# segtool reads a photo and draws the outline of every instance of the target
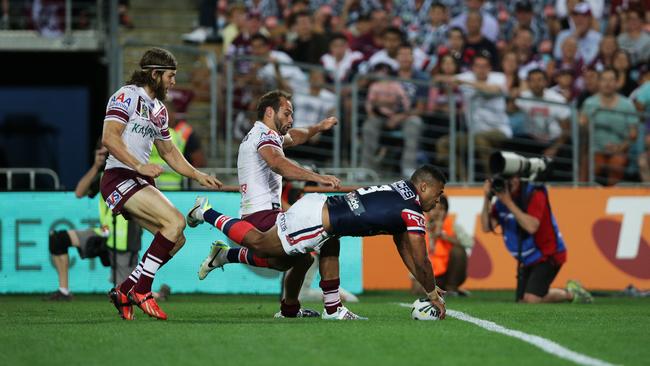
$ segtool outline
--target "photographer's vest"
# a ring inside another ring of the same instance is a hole
[[[182,183],[183,177],[171,169],[162,158],[159,154],[155,146],[154,146],[148,163],[160,165],[164,168],[165,172],[155,179],[156,185],[160,190],[180,190],[182,187]],[[192,127],[184,121],[180,121],[174,129],[169,129],[172,141],[183,155],[186,144],[189,137],[192,132]]]
[[[114,248],[114,239],[113,234],[115,231],[115,248],[119,251],[127,251],[128,247],[128,221],[121,215],[116,216],[116,228],[113,227],[113,218],[111,209],[106,204],[104,200],[99,199],[99,219],[102,227],[94,230],[97,234],[107,238],[106,246],[109,248]]]
[[[503,231],[503,236],[507,249],[516,260],[519,255],[519,242],[521,239],[521,261],[526,266],[535,263],[544,256],[537,246],[534,240],[534,235],[529,234],[522,229],[520,229],[515,217],[504,204],[497,200],[495,207],[497,215],[497,219]],[[537,186],[530,184],[526,186],[523,193],[527,208],[528,200],[534,190],[543,190],[546,194],[549,211],[557,245],[557,252],[565,251],[566,247],[554,216],[550,208],[550,204],[548,201],[548,193],[545,186]],[[526,213],[526,208],[522,210]]]

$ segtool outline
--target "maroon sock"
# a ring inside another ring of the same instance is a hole
[[[321,280],[319,285],[323,292],[325,309],[328,314],[332,314],[336,312],[338,307],[342,306],[339,293],[340,278],[329,280]]]
[[[285,303],[285,302],[284,298],[281,302],[281,314],[286,317],[296,317],[299,311],[301,306],[299,302],[296,304],[290,305]]]
[[[142,258],[142,269],[140,277],[134,287],[134,291],[142,295],[151,291],[152,284],[156,271],[171,259],[170,251],[174,248],[175,243],[167,239],[159,232],[157,232],[150,246]]]
[[[124,294],[127,294],[135,285],[139,279],[141,275],[143,262],[141,260],[136,267],[126,280],[119,286],[119,290]]]

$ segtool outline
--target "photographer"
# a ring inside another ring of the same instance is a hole
[[[507,249],[518,261],[517,301],[527,303],[548,303],[569,301],[587,303],[592,301],[591,295],[576,281],[568,281],[566,289],[550,288],[551,284],[568,257],[565,245],[549,203],[548,192],[544,184],[530,182],[539,174],[545,173],[547,161],[540,159],[527,159],[511,153],[494,153],[490,165],[501,174],[483,183],[485,198],[481,216],[481,224],[484,232],[494,231],[497,226],[501,226],[501,230]],[[494,164],[495,157],[502,160],[502,164]],[[497,199],[492,203],[493,195]]]

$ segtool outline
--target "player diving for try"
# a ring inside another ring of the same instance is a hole
[[[428,258],[425,240],[425,222],[423,212],[431,210],[437,203],[443,192],[446,179],[440,170],[430,165],[424,165],[417,169],[408,181],[398,181],[391,184],[361,188],[344,195],[327,196],[323,194],[308,194],[301,198],[287,211],[277,216],[276,225],[266,232],[259,231],[248,222],[228,216],[215,210],[206,199],[197,199],[197,203],[188,214],[188,224],[192,227],[204,222],[210,223],[235,242],[254,251],[261,257],[278,257],[298,255],[318,250],[329,238],[347,236],[370,236],[384,234],[392,235],[400,257],[410,272],[425,290],[432,305],[439,309],[441,320],[445,317],[445,303],[442,296],[444,292],[436,286],[432,266]]]

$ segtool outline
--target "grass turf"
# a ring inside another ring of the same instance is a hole
[[[421,365],[520,365],[562,365],[571,363],[548,354],[522,341],[487,331],[469,323],[450,318],[441,322],[411,321],[408,309],[397,306],[399,302],[412,302],[416,296],[398,292],[373,292],[361,296],[361,303],[348,305],[350,309],[371,319],[366,322],[334,322],[317,319],[272,319],[278,307],[277,298],[269,296],[176,295],[160,306],[171,316],[167,322],[150,319],[136,308],[136,321],[123,322],[105,296],[80,294],[70,303],[43,302],[39,296],[0,296],[0,346],[0,365],[107,365],[144,363],[162,365],[384,365],[388,364]],[[448,298],[449,308],[514,329],[548,338],[570,349],[614,364],[637,365],[649,364],[650,356],[650,299],[600,298],[592,305],[555,304],[551,305],[516,305],[510,292],[477,292],[470,298]],[[321,304],[310,303],[303,306],[321,310]]]

